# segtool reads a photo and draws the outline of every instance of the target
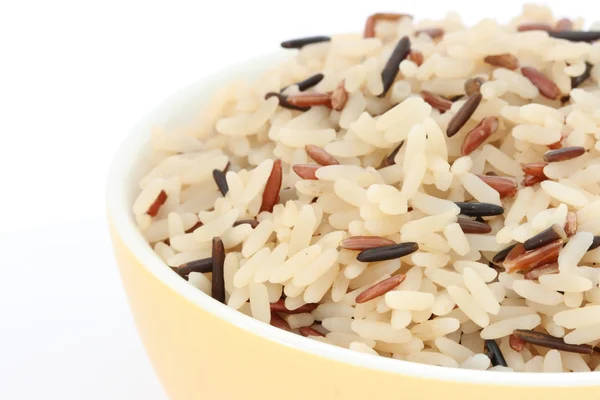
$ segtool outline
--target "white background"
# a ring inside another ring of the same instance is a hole
[[[301,36],[362,29],[366,15],[375,11],[400,11],[433,18],[440,17],[452,8],[461,12],[468,23],[488,15],[504,21],[520,11],[522,1],[479,2],[469,1],[314,1],[137,1],[22,1],[0,0],[0,252],[0,399],[166,399],[137,337],[112,256],[104,220],[104,180],[110,160],[128,130],[149,110],[178,89],[223,66],[275,49],[281,40]],[[595,15],[600,19],[599,7],[588,1],[548,1],[559,16]]]

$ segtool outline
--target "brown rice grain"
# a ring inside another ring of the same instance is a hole
[[[397,21],[401,19],[406,17],[411,18],[411,16],[407,14],[395,13],[374,13],[367,18],[364,29],[363,37],[368,38],[375,37],[375,27],[378,21]]]
[[[521,166],[522,170],[525,174],[546,179],[547,179],[546,175],[544,173],[544,167],[548,165],[548,163],[546,162],[537,162],[535,163],[522,164]]]
[[[299,329],[299,333],[303,336],[307,337],[312,336],[320,337],[324,337],[326,336],[322,333],[311,327],[302,327],[300,328]]]
[[[272,97],[277,97],[279,106],[288,109],[302,111],[307,111],[311,108],[308,106],[297,106],[292,104],[287,101],[287,96],[277,92],[269,92],[264,95],[265,100],[266,100]]]
[[[560,149],[554,150],[549,151],[544,154],[544,160],[549,163],[552,162],[556,162],[565,161],[576,158],[583,155],[586,151],[584,147],[564,147]]]
[[[330,104],[333,109],[337,111],[341,111],[345,106],[348,100],[348,93],[345,88],[345,82],[343,79],[336,87],[330,96]]]
[[[452,118],[448,124],[446,132],[448,137],[452,137],[463,127],[473,114],[478,107],[482,99],[482,94],[478,91],[470,96],[464,104]]]
[[[318,304],[310,303],[305,304],[293,310],[287,308],[283,299],[281,299],[276,302],[270,304],[271,311],[289,314],[294,314],[309,313],[317,308]]]
[[[507,177],[495,176],[477,175],[480,179],[499,193],[501,199],[515,196],[518,190],[518,187],[514,179]]]
[[[337,160],[321,147],[311,144],[305,145],[305,150],[310,158],[312,158],[314,161],[323,166],[334,165],[338,165],[340,164]]]
[[[548,32],[553,31],[553,27],[548,24],[539,22],[530,22],[526,23],[522,23],[517,27],[517,31],[519,32],[536,31],[544,31]]]
[[[422,65],[424,61],[424,57],[423,53],[415,49],[411,49],[411,50],[407,58],[418,66]]]
[[[517,58],[513,54],[507,53],[496,55],[490,55],[485,57],[484,60],[485,63],[498,67],[505,68],[511,70],[516,70],[519,66],[519,62]]]
[[[452,106],[452,102],[449,100],[443,97],[430,92],[425,90],[421,91],[421,95],[425,101],[433,107],[437,109],[441,112],[445,112],[449,110]]]
[[[544,246],[521,254],[514,258],[509,260],[505,260],[503,264],[507,272],[510,273],[518,271],[527,271],[537,266],[549,263],[554,262],[558,259],[559,251],[562,249],[563,241],[559,239]]]
[[[555,262],[541,265],[532,269],[525,274],[525,279],[530,280],[536,280],[541,276],[551,274],[555,274],[559,273],[558,263]]]
[[[521,185],[525,187],[529,187],[539,183],[549,178],[545,177],[541,177],[532,175],[526,175],[521,183]]]
[[[278,202],[280,189],[281,189],[282,177],[282,169],[281,165],[282,163],[280,159],[277,159],[273,164],[272,170],[266,183],[262,198],[262,203],[260,208],[260,212],[266,211],[272,213],[274,205]]]
[[[566,235],[570,237],[571,236],[575,235],[576,232],[577,234],[578,225],[578,221],[577,214],[573,211],[569,211],[567,214],[567,219],[564,226],[564,230]]]
[[[499,126],[499,119],[494,116],[490,116],[492,117],[487,117],[481,120],[479,124],[468,133],[463,143],[461,151],[461,155],[469,155],[474,151],[494,133],[496,132]]]
[[[345,249],[362,251],[368,249],[376,248],[386,246],[395,245],[396,243],[392,240],[386,238],[375,236],[354,236],[344,239],[340,244],[340,246]]]
[[[570,19],[566,18],[561,18],[556,22],[554,30],[558,32],[563,31],[569,31],[573,29],[573,23]]]
[[[520,352],[524,349],[526,345],[525,341],[512,334],[509,338],[509,344],[512,349],[518,352]]]
[[[470,218],[459,217],[457,222],[460,226],[463,233],[468,234],[484,234],[492,232],[492,227],[485,223],[474,220]]]
[[[318,169],[322,166],[311,164],[296,164],[292,166],[293,171],[301,178],[307,180],[316,180],[318,179],[315,174],[317,169]]]
[[[361,304],[379,297],[392,290],[401,284],[405,280],[406,276],[402,274],[400,275],[396,275],[386,279],[368,288],[359,294],[356,298],[356,303]]]
[[[288,331],[290,331],[291,330],[288,323],[280,316],[275,312],[271,312],[271,317],[270,324],[275,327]]]
[[[533,83],[538,89],[542,95],[549,99],[553,100],[558,99],[561,95],[560,89],[558,87],[555,83],[534,67],[521,67],[521,73]]]
[[[212,240],[212,287],[211,294],[214,299],[224,304],[225,304],[225,295],[224,272],[225,251],[222,240],[218,237],[214,237]]]

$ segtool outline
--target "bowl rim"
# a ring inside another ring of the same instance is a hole
[[[106,208],[109,222],[125,246],[142,265],[159,281],[195,305],[237,327],[271,341],[315,356],[372,370],[418,378],[432,378],[451,382],[508,386],[542,387],[595,386],[599,385],[599,375],[593,372],[571,373],[536,373],[481,371],[436,366],[374,356],[353,351],[306,338],[296,334],[279,329],[255,319],[216,301],[206,294],[190,285],[182,279],[161,260],[147,243],[136,226],[126,194],[131,189],[127,185],[129,177],[133,174],[132,161],[139,157],[141,144],[146,142],[150,136],[149,128],[158,115],[166,116],[189,101],[189,94],[210,83],[230,81],[241,74],[246,78],[250,78],[245,68],[251,66],[264,70],[289,57],[290,51],[279,51],[259,56],[222,69],[216,73],[210,74],[176,92],[148,113],[128,134],[118,150],[111,164],[106,185]]]

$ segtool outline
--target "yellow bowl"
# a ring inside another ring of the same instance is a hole
[[[156,371],[171,399],[263,399],[341,399],[345,400],[421,398],[426,399],[465,399],[512,400],[537,398],[564,400],[565,396],[582,399],[599,398],[600,373],[539,374],[475,371],[436,367],[358,353],[311,340],[264,324],[215,301],[180,278],[157,257],[137,230],[131,211],[139,179],[149,168],[149,140],[151,127],[156,124],[173,127],[193,120],[208,101],[212,92],[227,82],[241,77],[251,79],[288,57],[290,53],[278,52],[240,64],[204,79],[177,94],[156,109],[134,129],[122,146],[112,166],[107,189],[107,211],[113,243],[122,278],[140,335]]]

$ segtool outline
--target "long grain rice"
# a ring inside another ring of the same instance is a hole
[[[152,164],[140,180],[137,197],[131,202],[134,221],[159,258],[195,288],[258,320],[327,343],[368,354],[430,364],[478,370],[529,372],[580,372],[598,369],[599,357],[590,355],[600,338],[600,274],[595,267],[600,261],[600,112],[599,77],[600,49],[594,32],[581,31],[581,21],[557,20],[542,6],[524,6],[523,15],[506,25],[487,20],[467,28],[454,16],[418,24],[400,14],[377,13],[368,18],[365,35],[318,36],[284,41],[283,47],[299,49],[284,64],[251,83],[227,85],[202,111],[202,116],[186,129],[151,129]],[[547,332],[555,343],[515,344],[516,330],[539,336]],[[483,339],[494,352],[493,363],[487,355]]]

